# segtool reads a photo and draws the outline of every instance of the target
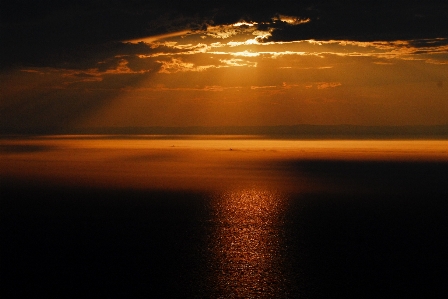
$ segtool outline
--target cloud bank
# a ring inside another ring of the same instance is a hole
[[[260,5],[259,1],[242,0],[237,3],[230,1],[207,1],[203,0],[183,1],[145,1],[141,0],[129,1],[119,0],[108,3],[99,0],[81,1],[74,3],[59,3],[49,0],[36,1],[26,0],[4,1],[0,4],[1,52],[0,64],[2,68],[17,66],[51,66],[72,65],[77,61],[95,60],[98,53],[113,52],[121,41],[147,37],[166,36],[174,32],[193,31],[203,31],[206,36],[225,38],[251,30],[267,33],[263,36],[257,33],[256,41],[292,41],[312,39],[321,40],[353,40],[357,41],[394,40],[415,40],[441,38],[447,38],[446,25],[448,21],[448,3],[442,0],[410,1],[364,1],[357,3],[347,0],[337,1],[271,1]]]

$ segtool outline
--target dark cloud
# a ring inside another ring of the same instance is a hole
[[[303,1],[281,0],[266,2],[251,0],[229,1],[217,1],[195,0],[188,1],[172,0],[116,0],[112,1],[100,0],[59,1],[53,0],[13,0],[0,2],[0,10],[1,68],[19,66],[59,66],[75,68],[87,68],[98,62],[104,56],[109,56],[119,49],[131,53],[137,50],[137,46],[121,45],[120,41],[185,29],[200,29],[208,25],[229,24],[240,20],[264,22],[262,26],[275,28],[271,40],[282,41],[304,39],[390,40],[447,37],[446,26],[448,22],[448,2],[444,0],[404,1],[353,1],[307,0]],[[272,24],[272,18],[280,14],[293,16],[303,19],[310,18],[310,23],[294,25],[278,21]],[[139,53],[145,52],[144,45],[139,45]]]
[[[97,56],[105,53],[109,54],[121,46],[117,42],[135,37],[145,36],[172,30],[192,22],[191,18],[183,17],[176,11],[171,11],[165,1],[76,1],[76,4],[60,4],[56,1],[19,1],[1,4],[1,54],[0,63],[3,67],[8,66],[26,65],[39,66],[60,66],[66,64],[70,67],[74,67],[80,62],[87,64],[99,60]],[[78,68],[85,68],[83,64]]]
[[[360,1],[356,2],[340,1],[327,1],[314,6],[317,13],[310,14],[311,22],[297,26],[292,26],[286,23],[277,22],[271,40],[280,41],[303,39],[343,39],[363,41],[409,39],[445,37],[447,34],[444,26],[448,21],[448,5],[440,1],[430,1],[423,3],[414,2],[412,3],[396,1],[385,2],[379,1]]]
[[[409,44],[414,47],[421,48],[432,48],[444,46],[448,45],[448,38],[437,38],[435,39],[427,39],[413,40],[409,41]]]

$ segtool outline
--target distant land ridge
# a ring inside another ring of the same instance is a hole
[[[433,125],[427,126],[423,125],[413,126],[371,126],[349,125],[304,125],[251,126],[223,126],[207,127],[199,126],[177,127],[154,126],[152,127],[100,127],[78,128],[45,128],[21,130],[16,128],[0,128],[0,134],[5,135],[31,135],[54,134],[80,134],[131,135],[238,135],[260,135],[272,138],[311,139],[339,139],[343,138],[350,139],[448,139],[448,124],[444,125]]]

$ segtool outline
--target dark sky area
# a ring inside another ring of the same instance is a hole
[[[374,1],[370,0],[358,1],[341,0],[337,1],[322,0],[290,1],[285,0],[267,1],[244,0],[240,1],[217,1],[195,0],[191,1],[167,0],[162,1],[126,0],[107,1],[103,0],[80,1],[30,0],[17,0],[13,1],[2,1],[0,5],[1,35],[1,67],[22,66],[57,66],[75,63],[83,58],[83,64],[101,51],[112,51],[117,45],[113,42],[186,29],[204,29],[208,25],[230,24],[241,20],[259,22],[270,22],[274,14],[284,14],[298,16],[312,21],[302,26],[289,26],[279,23],[269,40],[284,41],[303,39],[345,39],[362,41],[433,38],[447,37],[448,11],[448,2],[443,0],[405,1]]]

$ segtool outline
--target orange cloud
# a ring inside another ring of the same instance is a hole
[[[268,89],[275,88],[278,86],[252,86],[249,88],[253,90],[260,89]]]
[[[206,69],[216,67],[212,65],[200,66],[196,66],[192,63],[187,62],[183,62],[181,59],[173,58],[172,57],[171,61],[156,61],[162,64],[161,68],[158,73],[165,73],[167,74],[181,72],[189,72],[187,71],[200,72],[206,70]]]
[[[325,82],[321,83],[318,83],[317,86],[318,89],[324,89],[337,87],[343,85],[339,82]]]
[[[307,23],[311,21],[311,19],[309,18],[299,18],[301,17],[282,15],[281,14],[271,19],[274,21],[279,21],[287,23],[291,25],[298,25]]]
[[[241,66],[256,67],[257,65],[257,63],[255,62],[247,61],[240,59],[220,59],[220,62],[224,63],[227,66],[233,66],[233,67],[237,66]]]

